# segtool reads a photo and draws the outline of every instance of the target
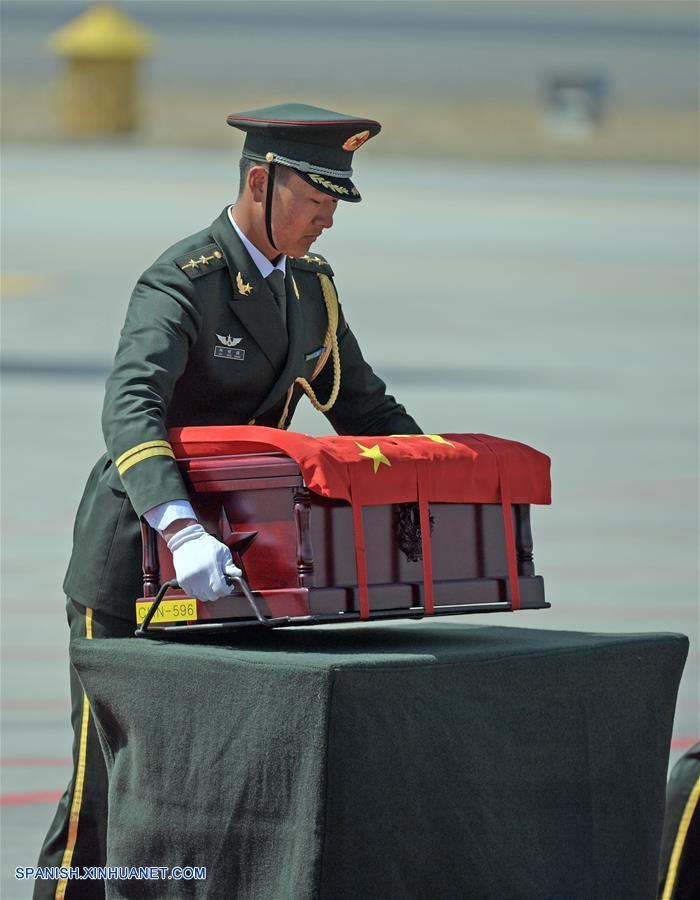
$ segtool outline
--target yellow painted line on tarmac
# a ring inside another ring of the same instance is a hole
[[[3,273],[0,277],[0,294],[3,299],[13,299],[38,293],[43,287],[45,283],[41,278],[31,273]]]

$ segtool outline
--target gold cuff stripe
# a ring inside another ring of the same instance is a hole
[[[82,804],[84,788],[90,707],[86,694],[83,694],[83,701],[78,760],[75,775],[74,792],[70,810],[67,842],[60,866],[64,868],[70,868],[77,838],[80,814]],[[55,895],[55,900],[64,900],[68,883],[67,879],[60,879],[57,883]],[[87,640],[92,640],[92,618],[93,610],[87,607],[85,619],[86,635]]]
[[[151,440],[134,446],[119,456],[115,461],[115,465],[119,469],[126,460],[132,455],[153,447],[157,447],[172,448],[168,441],[160,439],[158,440]]]
[[[169,445],[166,447],[155,447],[144,450],[131,456],[117,468],[120,476],[133,466],[140,462],[152,457],[163,456],[174,459],[174,453]]]
[[[698,777],[686,803],[679,825],[671,856],[666,880],[663,893],[662,900],[671,900],[676,883],[678,868],[689,827],[700,798],[700,777]]]

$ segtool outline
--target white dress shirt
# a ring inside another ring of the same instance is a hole
[[[145,512],[144,517],[152,528],[161,533],[173,522],[182,519],[198,519],[189,501],[181,499],[167,501]],[[267,278],[275,268],[279,269],[284,277],[286,270],[286,254],[281,254],[275,264],[269,261],[259,249],[248,240],[233,218],[233,207],[228,207],[228,218],[263,278]]]
[[[282,253],[275,264],[271,263],[257,247],[253,245],[242,231],[233,218],[233,207],[228,207],[228,216],[232,225],[261,274],[263,278],[267,278],[272,272],[276,268],[280,270],[285,276],[286,255]]]

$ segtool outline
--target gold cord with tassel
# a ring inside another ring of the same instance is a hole
[[[337,334],[339,316],[337,295],[333,284],[329,276],[318,273],[328,318],[328,325],[325,338],[325,350],[318,362],[311,376],[311,382],[315,379],[326,363],[330,354],[332,356],[333,372],[333,382],[330,395],[326,403],[321,403],[317,397],[309,381],[302,377],[297,377],[294,383],[300,385],[314,408],[323,413],[328,412],[336,402],[340,388],[341,370]],[[283,428],[285,423],[292,396],[294,384],[288,389],[287,400],[277,428]]]

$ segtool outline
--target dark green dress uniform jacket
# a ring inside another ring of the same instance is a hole
[[[91,471],[76,517],[73,550],[64,584],[65,593],[81,604],[129,619],[134,616],[134,600],[142,594],[140,515],[165,501],[187,498],[187,492],[167,441],[167,429],[174,426],[255,424],[277,427],[284,410],[288,390],[298,375],[309,379],[316,368],[326,336],[328,318],[319,275],[333,276],[331,268],[321,256],[287,260],[287,329],[270,290],[233,228],[225,209],[212,226],[172,246],[141,276],[131,298],[112,373],[108,378],[103,414],[103,429],[107,450]],[[339,396],[327,416],[337,433],[365,435],[421,432],[417,425],[366,363],[340,309],[337,331],[342,374]],[[321,404],[330,396],[334,378],[330,358],[312,384]],[[303,389],[295,385],[285,423],[289,422]]]

